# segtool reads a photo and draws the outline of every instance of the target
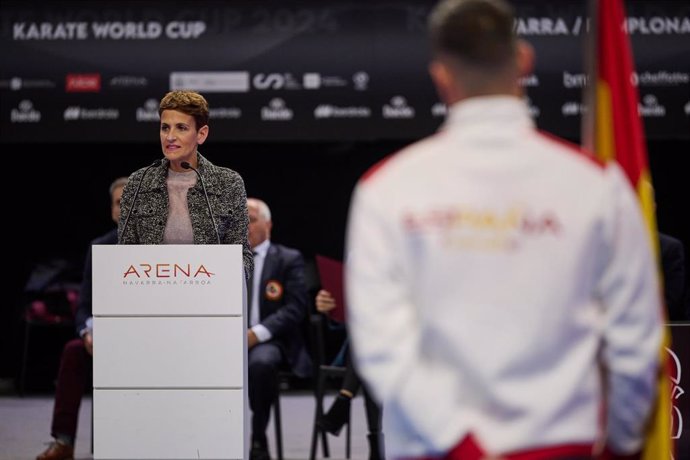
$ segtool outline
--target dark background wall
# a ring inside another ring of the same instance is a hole
[[[0,376],[15,376],[20,353],[22,292],[30,271],[37,262],[51,258],[68,258],[81,266],[89,240],[111,228],[108,187],[115,177],[128,174],[162,156],[154,127],[150,144],[64,144],[4,146],[5,156],[12,166],[5,171],[5,194],[4,227],[8,232],[6,254],[6,273],[4,302],[0,311]],[[302,250],[308,259],[318,253],[337,258],[342,258],[344,234],[351,191],[359,176],[374,163],[408,143],[404,141],[382,141],[361,143],[214,143],[212,135],[201,151],[212,161],[234,169],[242,175],[249,195],[262,198],[271,206],[274,220],[273,240]],[[690,260],[690,223],[687,218],[689,191],[686,166],[690,140],[649,141],[649,156],[656,192],[659,229],[685,242],[686,260]]]
[[[251,83],[244,93],[206,93],[212,107],[241,108],[242,117],[211,120],[211,137],[201,151],[214,163],[235,169],[244,177],[248,194],[266,200],[274,212],[273,240],[302,250],[308,259],[318,253],[341,259],[350,193],[358,177],[375,162],[435,129],[442,117],[430,109],[438,102],[425,70],[427,56],[425,18],[433,3],[425,0],[318,1],[274,2],[232,1],[180,1],[173,10],[163,0],[138,1],[44,2],[33,0],[7,0],[0,3],[0,146],[5,155],[3,217],[6,239],[5,293],[0,311],[0,377],[15,375],[21,351],[23,292],[29,274],[39,261],[65,257],[81,267],[89,240],[111,228],[107,187],[115,177],[126,175],[160,157],[156,120],[140,121],[137,113],[153,104],[169,89],[171,71],[230,70],[251,74]],[[628,0],[628,16],[636,27],[631,32],[644,107],[652,114],[645,117],[651,170],[656,190],[659,229],[685,242],[687,261],[690,257],[689,191],[686,166],[690,153],[690,128],[687,107],[690,90],[687,32],[673,30],[673,22],[690,15],[688,3],[665,0]],[[578,142],[581,93],[585,80],[582,68],[582,41],[587,8],[584,0],[539,1],[517,0],[518,33],[537,48],[537,68],[527,87],[538,126]],[[196,39],[121,40],[115,39],[47,40],[16,39],[15,23],[60,23],[71,20],[91,22],[122,21],[203,21],[208,29]],[[286,123],[261,120],[259,112],[278,99],[294,111],[294,119]],[[370,109],[367,117],[317,119],[317,107]],[[102,107],[119,109],[118,120],[68,119],[68,114]],[[98,88],[88,93],[69,89],[68,76],[98,76]],[[402,101],[402,108],[415,108],[415,117],[395,120],[382,116],[382,108]],[[302,77],[318,73],[322,84],[318,90],[307,88]],[[13,120],[11,113],[42,116],[39,122]],[[366,70],[368,84],[358,89],[354,77]],[[652,33],[648,27],[652,20],[670,25]],[[283,80],[267,89],[267,76]],[[563,24],[564,34],[548,25]],[[663,109],[665,116],[655,116],[654,109]],[[122,76],[133,84],[122,87]]]

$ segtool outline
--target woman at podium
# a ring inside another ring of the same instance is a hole
[[[241,244],[243,248],[243,258],[245,277],[253,272],[253,257],[248,241],[248,218],[244,183],[240,175],[231,169],[214,165],[199,153],[198,146],[205,142],[209,134],[209,104],[203,96],[194,91],[171,91],[163,97],[159,105],[160,123],[160,141],[164,158],[136,171],[130,176],[122,197],[122,215],[119,223],[118,244]]]

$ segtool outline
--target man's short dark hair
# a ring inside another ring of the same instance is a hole
[[[486,70],[499,69],[509,64],[515,53],[517,40],[513,30],[514,24],[514,15],[512,7],[502,0],[444,0],[438,4],[429,17],[429,27],[432,50],[436,55],[444,55],[458,60],[463,64]]]

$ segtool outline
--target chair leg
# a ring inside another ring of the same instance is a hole
[[[315,460],[319,436],[321,437],[322,451],[323,456],[326,458],[330,457],[329,446],[328,447],[327,433],[319,429],[317,422],[324,415],[323,402],[325,391],[326,378],[322,373],[317,380],[314,423],[313,424],[312,440],[310,452],[310,460]]]
[[[309,460],[315,460],[319,434],[322,434],[318,427],[317,422],[319,418],[323,412],[322,403],[322,395],[321,375],[317,380],[316,388],[315,401],[315,411],[311,443],[310,453]]]
[[[92,455],[94,452],[94,405],[93,392],[92,390],[91,411],[91,442],[90,449]]]
[[[19,381],[19,394],[22,398],[25,394],[26,377],[28,364],[29,342],[30,328],[31,330],[28,320],[25,323],[25,330],[23,348],[22,361],[20,374]]]
[[[347,425],[346,432],[346,458],[349,459],[351,458],[351,411],[348,415]]]

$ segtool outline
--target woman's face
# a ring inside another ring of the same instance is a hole
[[[164,110],[161,115],[160,132],[160,138],[163,153],[168,160],[177,165],[184,161],[189,162],[192,166],[196,166],[196,154],[197,146],[204,142],[208,134],[208,126],[204,126],[197,130],[196,124],[194,118],[190,115],[174,110]]]

